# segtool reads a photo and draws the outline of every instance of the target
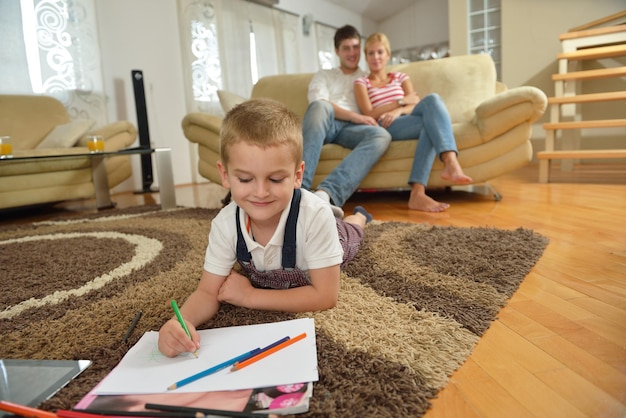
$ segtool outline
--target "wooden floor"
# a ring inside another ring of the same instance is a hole
[[[343,207],[348,211],[358,204],[362,204],[379,219],[464,227],[491,226],[507,229],[522,227],[532,229],[550,239],[550,244],[542,257],[477,346],[466,363],[455,373],[428,413],[428,418],[445,417],[626,417],[626,164],[613,164],[596,167],[592,166],[572,172],[555,171],[550,184],[538,184],[538,167],[531,166],[489,182],[504,198],[496,202],[489,196],[459,191],[432,193],[440,200],[451,203],[451,208],[443,214],[428,214],[410,211],[406,208],[407,194],[403,192],[383,193],[358,193]],[[185,206],[216,207],[221,197],[215,185],[205,184],[193,186],[177,186],[178,204]],[[9,222],[22,222],[74,212],[93,211],[93,201],[69,203],[43,214],[38,212],[0,218]],[[158,202],[158,195],[138,195],[126,193],[114,197],[120,207]]]

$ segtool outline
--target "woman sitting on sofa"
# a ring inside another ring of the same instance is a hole
[[[468,184],[472,182],[471,178],[464,174],[457,157],[458,152],[452,130],[451,120],[444,103],[437,94],[431,94],[421,99],[416,95],[411,80],[406,74],[398,72],[387,72],[386,65],[390,57],[390,44],[387,36],[381,33],[374,33],[365,42],[364,50],[370,74],[354,81],[354,90],[357,103],[362,113],[376,119],[380,125],[388,130],[392,137],[392,141],[408,140],[419,138],[409,179],[411,190],[408,205],[410,209],[429,212],[444,212],[450,205],[435,200],[426,195],[426,187],[435,157],[438,156],[445,165],[440,177],[456,184]]]

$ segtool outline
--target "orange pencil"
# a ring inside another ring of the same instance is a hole
[[[16,415],[29,418],[59,418],[55,413],[50,412],[27,406],[5,401],[0,400],[0,410],[6,411]]]
[[[241,369],[278,351],[292,344],[305,338],[307,334],[303,333],[282,343],[266,351],[264,351],[255,356],[241,362],[234,364],[230,371],[236,371]]]

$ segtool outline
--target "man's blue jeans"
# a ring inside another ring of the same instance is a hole
[[[386,151],[391,141],[391,136],[384,128],[335,120],[333,107],[329,102],[322,100],[311,102],[304,116],[302,125],[304,141],[303,149],[305,168],[303,179],[303,187],[311,190],[313,178],[320,158],[322,146],[328,143],[333,143],[352,150],[349,155],[316,187],[327,192],[331,198],[333,204],[341,207],[357,188],[362,180]]]
[[[398,117],[387,129],[391,135],[393,142],[418,138],[418,144],[414,155],[414,159],[409,180],[409,184],[417,183],[426,186],[436,156],[440,156],[444,152],[451,151],[458,152],[452,130],[451,120],[446,107],[438,94],[430,94],[420,100],[414,108],[411,114]]]

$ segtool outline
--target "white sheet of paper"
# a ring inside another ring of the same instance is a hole
[[[318,380],[316,341],[314,321],[311,317],[287,321],[254,325],[200,330],[201,346],[198,360],[191,354],[182,354],[174,358],[166,358],[157,349],[158,332],[152,331],[145,333],[135,346],[131,348],[120,362],[111,372],[94,390],[94,394],[130,394],[199,392],[256,388],[303,382],[313,382]],[[169,386],[183,379],[256,348],[262,348],[286,336],[292,338],[304,332],[307,334],[305,338],[238,371],[231,371],[230,367],[186,385],[172,391],[166,390]]]

